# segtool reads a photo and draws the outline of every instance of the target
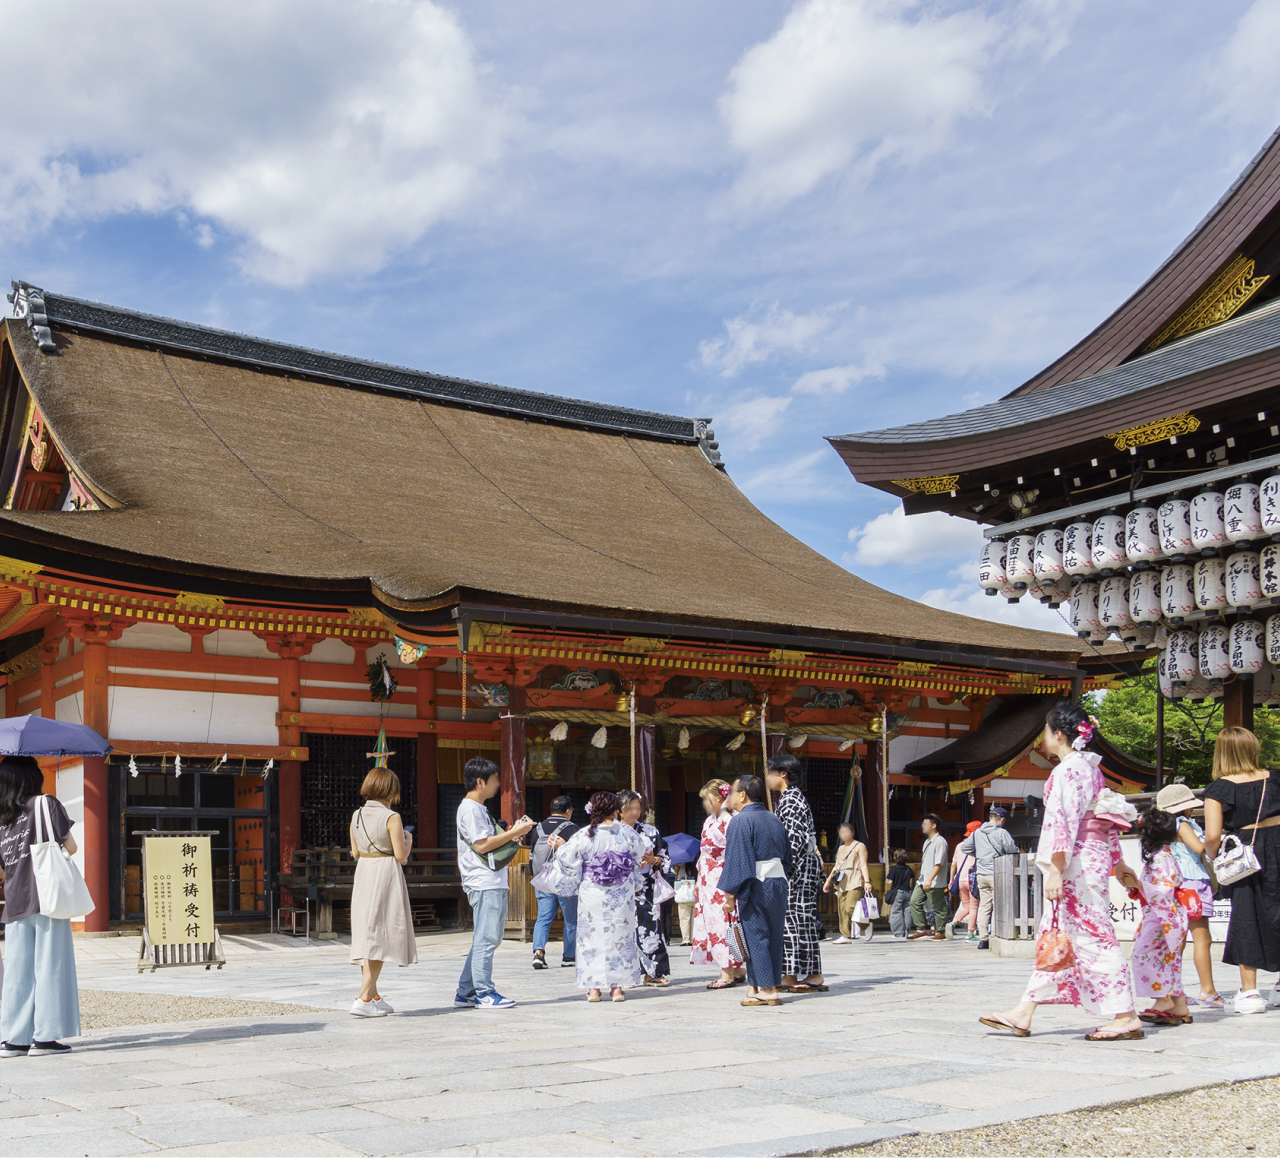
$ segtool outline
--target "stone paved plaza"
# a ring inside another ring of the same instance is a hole
[[[389,1018],[362,1021],[347,1014],[358,978],[344,945],[267,936],[229,937],[224,971],[180,970],[135,974],[135,938],[78,940],[82,988],[295,1003],[333,1012],[91,1030],[68,1057],[0,1061],[0,1154],[123,1155],[153,1152],[226,1154],[771,1155],[852,1145],[905,1133],[948,1131],[1280,1072],[1279,1010],[1255,1017],[1201,1013],[1194,1026],[1150,1031],[1144,1041],[1102,1046],[1082,1040],[1090,1021],[1076,1010],[1041,1009],[1031,1040],[989,1034],[975,1019],[1018,998],[1029,963],[982,954],[962,942],[875,942],[825,949],[831,993],[792,999],[781,1009],[741,1009],[741,990],[705,992],[708,973],[679,962],[669,991],[634,990],[625,1004],[587,1004],[551,945],[551,969],[535,973],[528,965],[529,946],[505,942],[495,967],[499,988],[521,1004],[512,1012],[454,1010],[450,1000],[468,937],[449,933],[420,937],[420,964],[385,974],[384,994],[399,1011]],[[1232,971],[1219,966],[1223,990],[1233,991]]]

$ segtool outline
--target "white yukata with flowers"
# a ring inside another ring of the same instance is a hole
[[[576,969],[577,987],[584,989],[607,989],[640,985],[642,976],[637,934],[636,899],[644,880],[641,859],[652,850],[652,843],[631,827],[617,821],[597,828],[593,836],[589,826],[582,828],[555,852],[544,871],[544,879],[558,895],[578,895]]]
[[[1117,824],[1086,824],[1105,786],[1098,754],[1074,751],[1055,767],[1046,786],[1044,819],[1035,861],[1046,872],[1055,853],[1066,853],[1068,860],[1062,875],[1063,894],[1058,906],[1058,924],[1069,935],[1077,962],[1070,968],[1052,973],[1033,970],[1023,1000],[1039,1003],[1079,1005],[1093,1015],[1112,1017],[1135,1008],[1130,969],[1115,933],[1109,902],[1109,878],[1114,867],[1121,859],[1119,832],[1132,809],[1116,794],[1107,791],[1104,801],[1114,797]],[[1046,901],[1039,932],[1043,933],[1052,923],[1055,904]]]

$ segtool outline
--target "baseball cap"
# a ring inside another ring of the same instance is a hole
[[[999,806],[993,806],[991,809],[991,817],[1008,818],[1009,812],[1006,808]]]
[[[1191,789],[1184,784],[1169,784],[1158,792],[1156,799],[1156,808],[1169,813],[1178,813],[1187,811],[1197,807],[1199,803]]]

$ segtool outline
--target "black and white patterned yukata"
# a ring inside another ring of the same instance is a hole
[[[816,849],[816,831],[812,812],[805,797],[799,788],[792,786],[782,793],[775,804],[775,813],[785,828],[792,854],[793,864],[788,876],[789,889],[784,938],[784,975],[801,979],[822,972],[818,933],[818,900],[822,879],[822,867]]]
[[[670,870],[670,861],[666,843],[657,828],[643,821],[638,821],[635,829],[651,843],[653,853],[660,858],[658,863],[644,870],[642,874],[643,884],[636,894],[637,940],[643,970],[648,977],[667,978],[671,972],[667,945],[662,926],[661,902],[656,900],[655,894],[663,874]],[[669,888],[663,890],[667,896],[671,896]]]

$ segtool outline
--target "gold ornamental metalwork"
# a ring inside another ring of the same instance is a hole
[[[1144,354],[1178,338],[1228,320],[1269,280],[1269,275],[1255,276],[1255,262],[1237,252],[1203,290],[1150,340],[1143,348]]]
[[[1123,450],[1163,441],[1172,437],[1192,433],[1199,429],[1201,424],[1199,419],[1188,410],[1180,413],[1155,420],[1119,431],[1106,434],[1106,438],[1113,440],[1116,450]]]
[[[921,476],[910,478],[890,480],[892,484],[914,493],[935,494],[942,494],[957,489],[960,476],[956,475]]]

